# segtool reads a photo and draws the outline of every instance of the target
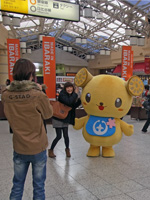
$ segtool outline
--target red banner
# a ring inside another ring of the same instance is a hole
[[[132,76],[133,72],[133,54],[132,47],[130,46],[122,46],[122,64],[121,77],[125,79],[126,80],[127,80]]]
[[[55,52],[55,38],[53,37],[43,37],[43,74],[44,84],[48,87],[46,91],[47,96],[51,99],[55,99],[56,97],[56,75]]]
[[[8,76],[11,82],[13,79],[13,75],[12,77],[13,69],[14,65],[16,61],[20,58],[20,43],[19,39],[7,39],[7,46],[8,62]]]
[[[146,74],[150,74],[150,58],[145,58],[145,72]]]

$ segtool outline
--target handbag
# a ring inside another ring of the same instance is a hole
[[[60,119],[65,119],[67,117],[68,113],[72,108],[63,104],[58,101],[50,101],[51,106],[52,104],[53,110],[53,116]]]

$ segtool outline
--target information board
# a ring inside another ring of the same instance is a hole
[[[5,11],[18,13],[32,15],[43,17],[50,18],[62,19],[72,21],[79,21],[80,16],[79,11],[79,4],[77,4],[65,2],[54,0],[0,0],[0,10]]]

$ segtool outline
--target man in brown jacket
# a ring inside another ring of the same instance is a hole
[[[10,196],[10,200],[21,200],[23,195],[24,184],[30,163],[32,164],[33,186],[33,199],[40,200],[45,200],[45,192],[46,166],[47,157],[46,154],[46,149],[48,145],[48,141],[47,136],[43,122],[43,120],[47,119],[52,117],[53,111],[48,98],[42,91],[39,85],[32,81],[35,76],[35,68],[34,64],[30,61],[26,59],[19,59],[15,64],[13,70],[13,79],[15,79],[11,83],[2,94],[2,100],[4,107],[4,111],[7,118],[13,131],[13,136],[14,158],[13,157],[14,165],[14,172],[13,185]]]

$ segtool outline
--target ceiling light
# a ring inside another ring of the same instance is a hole
[[[72,52],[72,47],[68,47],[68,51],[71,52]]]
[[[110,55],[110,50],[105,50],[105,55]]]
[[[30,54],[31,54],[31,49],[29,48],[27,48],[27,53]]]
[[[13,26],[18,27],[20,27],[20,18],[18,17],[12,17],[12,22]]]
[[[87,39],[86,38],[82,38],[82,44],[87,44]]]
[[[26,49],[24,48],[21,49],[22,54],[25,54],[26,53]]]
[[[45,35],[41,34],[39,36],[39,42],[42,42],[43,38]]]
[[[26,42],[20,42],[20,48],[26,48]]]
[[[140,46],[144,46],[145,44],[145,37],[138,37],[137,40],[137,45]]]
[[[105,50],[103,49],[100,50],[100,55],[105,55]]]
[[[95,59],[95,55],[91,55],[91,59]]]
[[[133,45],[137,45],[137,37],[135,36],[131,36],[130,39],[130,45],[132,46]]]
[[[78,43],[82,43],[82,41],[80,37],[76,37],[76,41],[74,42]]]
[[[2,16],[3,20],[3,25],[10,25],[11,24],[10,17],[6,15],[4,15]]]
[[[66,51],[68,50],[67,46],[63,46],[63,50]]]
[[[86,59],[89,60],[91,57],[91,55],[86,55]]]
[[[85,7],[83,10],[83,15],[85,18],[89,18],[93,17],[92,12],[92,8],[88,7]]]

